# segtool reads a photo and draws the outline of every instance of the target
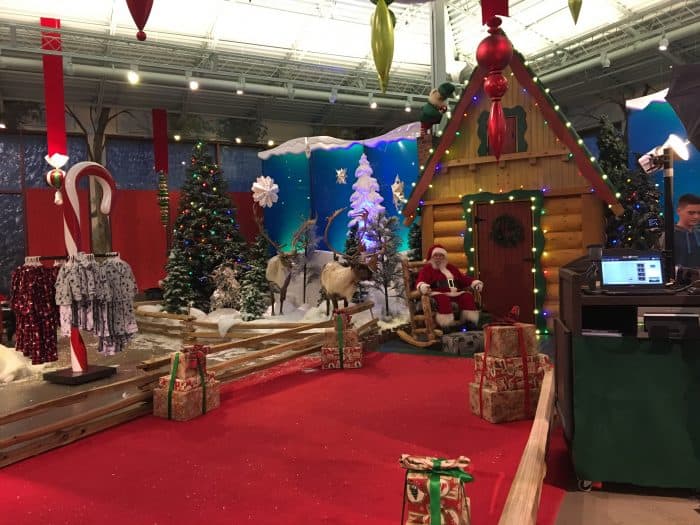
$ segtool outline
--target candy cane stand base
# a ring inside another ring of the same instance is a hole
[[[43,374],[43,379],[52,383],[67,385],[77,385],[86,383],[105,378],[115,374],[117,369],[113,367],[93,365],[88,365],[87,370],[83,372],[75,372],[71,369],[64,369]]]

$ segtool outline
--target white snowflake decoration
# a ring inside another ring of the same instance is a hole
[[[347,172],[346,168],[339,168],[341,169],[336,169],[336,183],[339,184],[346,184],[347,182],[346,178],[347,174]]]
[[[404,182],[400,180],[399,176],[397,174],[394,182],[391,186],[393,198],[393,202],[396,209],[400,214],[403,205],[408,201],[405,197],[404,190]]]
[[[261,207],[272,207],[278,200],[279,187],[271,177],[261,176],[256,179],[251,188],[253,195],[253,200]]]

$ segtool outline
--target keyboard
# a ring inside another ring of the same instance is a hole
[[[673,295],[681,291],[681,288],[634,288],[636,289],[614,290],[607,290],[603,289],[602,292],[605,295],[632,296],[649,295]]]

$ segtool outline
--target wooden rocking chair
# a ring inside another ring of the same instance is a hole
[[[433,303],[429,295],[424,295],[415,289],[417,275],[421,269],[425,265],[425,261],[409,261],[402,257],[402,264],[406,297],[410,319],[410,333],[404,330],[398,330],[397,335],[404,341],[414,346],[421,347],[429,347],[441,343],[442,331],[436,324]],[[472,290],[477,306],[481,305],[481,297],[479,293]]]

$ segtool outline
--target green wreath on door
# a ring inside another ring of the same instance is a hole
[[[494,220],[491,226],[490,238],[498,245],[505,248],[512,248],[520,244],[524,239],[524,228],[522,224],[518,219],[511,215],[506,213],[499,216]]]

